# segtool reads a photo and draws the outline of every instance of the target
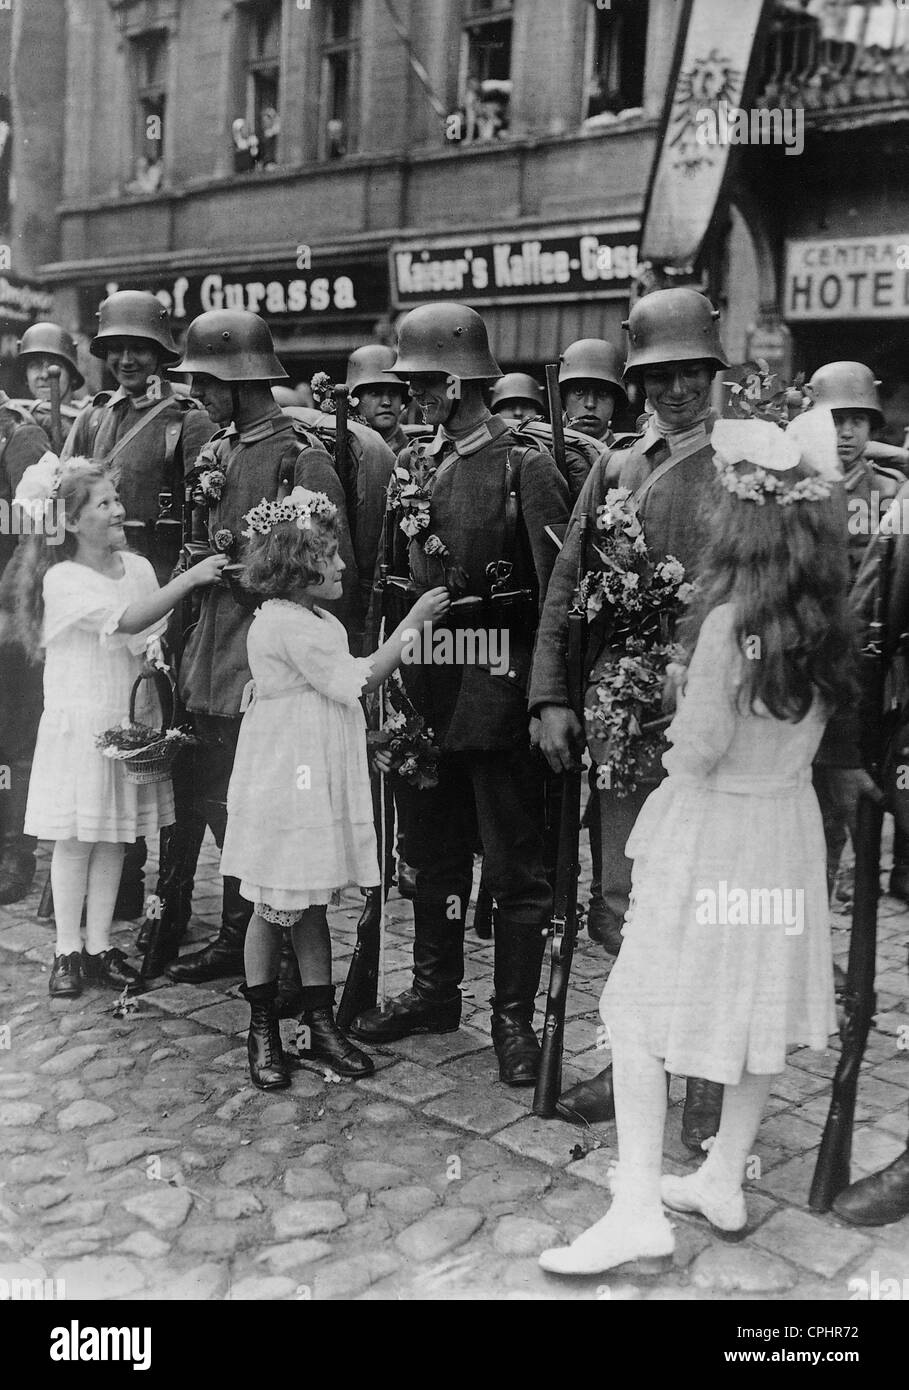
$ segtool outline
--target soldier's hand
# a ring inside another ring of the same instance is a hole
[[[376,748],[372,753],[372,761],[374,769],[384,775],[388,775],[396,770],[396,764],[394,756],[388,748]]]
[[[408,617],[416,625],[426,622],[434,622],[441,618],[449,609],[451,600],[448,589],[443,587],[437,587],[424,592],[413,606]]]
[[[861,795],[866,795],[876,802],[883,801],[883,793],[868,773],[862,768],[828,768],[827,772],[836,807],[851,828],[855,826],[859,799]]]
[[[529,723],[529,734],[530,746],[532,750],[540,750],[541,736],[542,732],[541,719],[537,716],[531,716]]]
[[[572,710],[566,706],[548,705],[540,709],[541,730],[540,746],[552,770],[557,773],[576,769],[583,749],[584,735],[582,725]]]
[[[203,586],[215,583],[220,579],[222,572],[229,561],[229,557],[221,552],[207,556],[203,559],[188,572],[192,578],[194,586]]]

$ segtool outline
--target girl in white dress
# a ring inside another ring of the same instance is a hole
[[[700,1214],[726,1234],[743,1234],[748,1220],[741,1186],[772,1080],[784,1070],[787,1046],[801,1043],[822,1051],[835,1027],[824,834],[810,769],[829,715],[854,697],[851,630],[846,609],[847,555],[843,509],[831,495],[836,440],[830,421],[823,474],[810,467],[794,424],[786,433],[766,421],[718,421],[712,437],[718,481],[697,605],[691,619],[687,684],[668,734],[667,777],[645,802],[625,850],[634,863],[622,950],[603,993],[600,1012],[611,1038],[619,1158],[611,1209],[570,1246],[542,1252],[541,1266],[557,1273],[597,1273],[642,1261],[651,1271],[670,1263],[675,1237],[661,1207]],[[693,1176],[660,1178],[668,1073],[702,1077],[725,1086],[720,1128],[706,1161]]]
[[[373,1062],[342,1035],[334,1022],[328,906],[334,891],[352,883],[365,887],[378,885],[379,875],[361,695],[378,687],[402,661],[405,631],[440,617],[450,605],[447,590],[438,588],[424,594],[389,639],[369,658],[352,658],[343,625],[316,602],[338,598],[345,566],[338,553],[337,510],[325,495],[297,487],[284,502],[263,502],[247,514],[249,543],[243,583],[264,600],[250,627],[246,642],[254,692],[242,722],[227,799],[228,816],[220,872],[240,879],[240,893],[255,905],[245,940],[245,995],[252,1009],[248,1046],[251,1080],[263,1090],[291,1084],[276,1020],[277,983],[283,931],[289,927],[303,982],[303,1054],[325,1059],[342,1075],[361,1076],[373,1071]]]
[[[164,630],[166,616],[194,586],[214,582],[226,560],[221,556],[211,557],[159,590],[150,561],[125,549],[124,515],[113,476],[98,462],[76,457],[62,464],[49,453],[25,473],[16,494],[19,505],[47,516],[53,507],[66,529],[28,536],[21,560],[17,559],[15,620],[20,640],[35,659],[44,648],[44,708],[37,737],[25,818],[25,833],[54,842],[51,870],[56,926],[55,958],[48,988],[54,997],[75,997],[81,992],[82,978],[135,991],[141,979],[122,952],[110,946],[110,933],[125,845],[174,821],[170,782],[139,786],[127,781],[118,762],[103,756],[95,741],[98,734],[120,723],[128,712],[131,687],[141,667],[147,641]],[[83,903],[86,911],[86,942],[80,955]]]

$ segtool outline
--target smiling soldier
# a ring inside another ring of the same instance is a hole
[[[569,705],[565,659],[568,610],[577,577],[580,513],[595,519],[609,487],[629,487],[636,499],[649,553],[655,562],[673,554],[684,566],[689,577],[694,575],[703,543],[697,514],[715,475],[710,437],[715,417],[709,403],[715,372],[726,365],[716,326],[719,315],[704,296],[688,287],[655,291],[636,302],[627,324],[630,348],[623,377],[642,388],[652,412],[647,429],[626,448],[607,451],[592,470],[574,508],[571,524],[553,573],[541,620],[530,687],[529,708],[542,719],[541,746],[556,773],[572,766],[583,748],[584,731]],[[652,786],[643,782],[638,791],[621,798],[611,790],[601,791],[603,929],[599,937],[610,953],[618,954],[630,890],[630,863],[623,850],[638,813]],[[689,1078],[682,1139],[695,1150],[717,1132],[723,1087],[697,1078]],[[613,1109],[610,1067],[590,1081],[571,1088],[559,1101],[559,1113],[575,1122],[611,1119]],[[590,627],[587,658],[592,668],[609,659],[608,636]]]

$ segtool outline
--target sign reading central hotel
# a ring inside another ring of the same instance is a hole
[[[438,299],[460,299],[471,302],[508,304],[535,299],[545,300],[626,297],[637,265],[638,224],[634,222],[609,222],[570,228],[536,229],[494,239],[460,238],[430,238],[393,244],[390,255],[393,299],[397,309]]]
[[[899,235],[791,241],[787,242],[784,317],[789,320],[905,318],[909,312],[909,233]]]

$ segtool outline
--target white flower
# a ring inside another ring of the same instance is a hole
[[[744,461],[773,472],[784,472],[796,467],[800,460],[800,449],[791,436],[791,428],[787,433],[768,421],[753,419],[720,419],[715,423],[711,437],[711,444],[717,460],[726,465],[732,465]]]
[[[837,448],[836,429],[831,409],[815,406],[798,416],[791,422],[786,433],[786,438],[795,444],[799,450],[802,461],[828,482],[838,480],[842,475]]]
[[[50,451],[46,451],[37,462],[25,469],[16,490],[13,502],[37,520],[42,516],[44,511],[44,503],[56,493],[61,477],[63,466],[59,458]]]

